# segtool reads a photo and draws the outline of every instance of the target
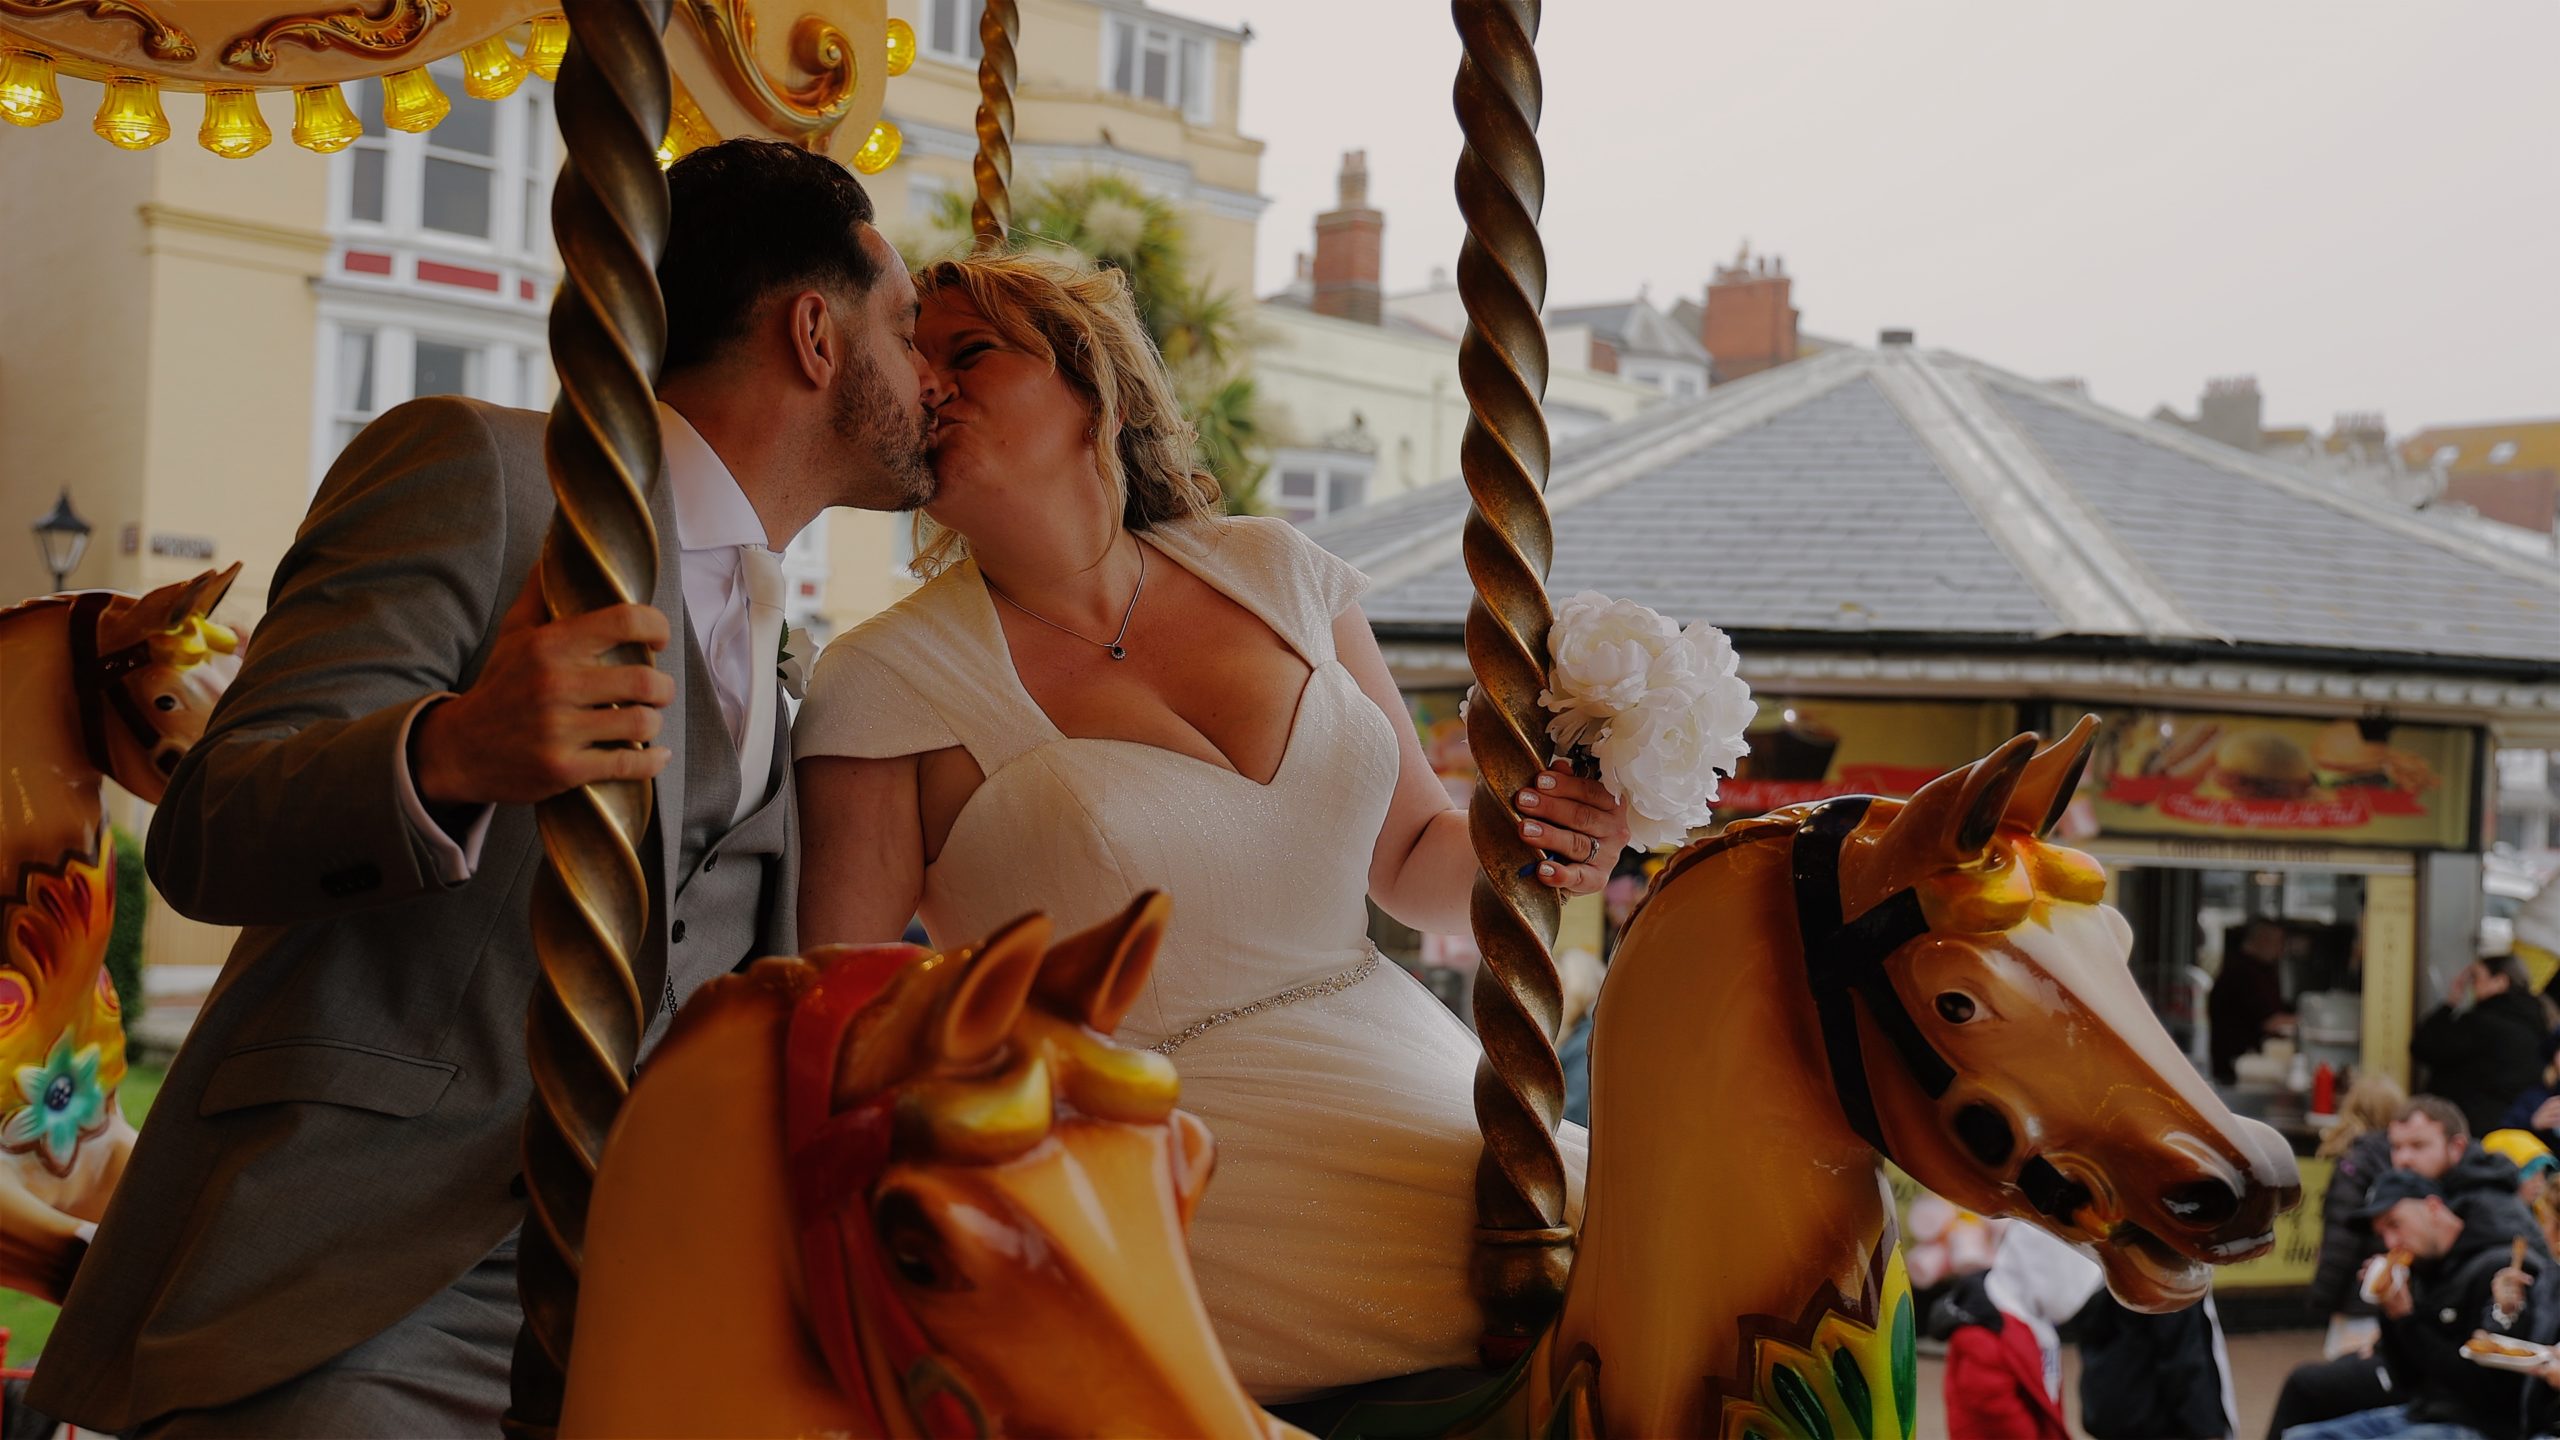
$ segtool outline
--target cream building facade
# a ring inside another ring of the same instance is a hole
[[[1098,171],[1126,176],[1183,209],[1195,266],[1213,287],[1248,294],[1253,279],[1257,222],[1268,203],[1258,192],[1263,141],[1242,135],[1238,117],[1248,31],[1208,25],[1131,0],[1021,0],[1013,184],[1019,190],[1051,177]],[[883,112],[904,134],[900,159],[884,173],[867,180],[885,232],[910,255],[927,254],[934,242],[928,222],[942,195],[972,196],[980,0],[890,0],[889,14],[908,20],[918,35],[918,57],[910,71],[890,83]],[[814,629],[839,630],[887,606],[915,584],[903,567],[912,550],[910,518],[836,509],[810,547],[825,555],[824,604],[810,609]]]

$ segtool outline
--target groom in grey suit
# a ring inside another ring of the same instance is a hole
[[[494,1435],[517,1321],[512,1260],[524,1206],[517,1145],[530,1090],[522,1039],[535,966],[527,914],[540,854],[532,803],[598,777],[652,778],[659,891],[636,968],[658,1007],[643,1054],[690,991],[758,954],[793,950],[795,879],[787,726],[777,694],[781,548],[826,505],[906,510],[930,497],[928,373],[912,347],[915,294],[857,182],[833,162],[788,146],[738,141],[694,153],[671,170],[672,231],[659,271],[670,319],[660,410],[666,462],[648,491],[661,550],[653,600],[545,624],[527,582],[552,515],[539,414],[449,398],[413,401],[367,426],[328,475],[278,576],[242,671],[174,778],[150,833],[149,871],[176,909],[246,929],[173,1069],[72,1289],[30,1397],[36,1407],[90,1428],[158,1435]],[[655,665],[608,663],[607,654],[628,641],[654,648]]]

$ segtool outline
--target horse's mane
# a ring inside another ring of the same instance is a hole
[[[1944,901],[1934,918],[1939,929],[1981,933],[2004,931],[2023,919],[2039,899],[2097,903],[2103,896],[2106,877],[2095,861],[2077,851],[2048,842],[2041,834],[2012,824],[1996,831],[1979,859],[1942,871],[1933,888]],[[1797,805],[1757,817],[1733,821],[1716,834],[1694,842],[1675,853],[1660,869],[1627,922],[1630,926],[1647,905],[1688,872],[1735,849],[1752,844],[1792,840],[1815,806]],[[1888,822],[1904,813],[1913,802],[1879,798],[1872,813]]]
[[[29,598],[0,609],[0,623],[5,623],[37,610],[51,608],[66,608],[71,602],[69,598],[58,594],[49,594]]]
[[[1731,821],[1716,834],[1691,842],[1675,853],[1659,869],[1625,923],[1631,926],[1646,906],[1670,884],[1689,869],[1743,845],[1792,838],[1810,809],[1799,805],[1760,816]]]

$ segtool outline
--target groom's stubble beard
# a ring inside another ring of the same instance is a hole
[[[857,357],[843,371],[835,392],[833,426],[839,439],[858,456],[868,457],[882,485],[876,494],[856,496],[848,502],[856,507],[889,512],[912,511],[933,500],[938,483],[930,462],[930,441],[935,417],[924,411],[913,426],[906,425],[884,379],[868,357]]]

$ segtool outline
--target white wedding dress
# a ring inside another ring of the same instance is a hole
[[[1470,1093],[1478,1043],[1422,986],[1375,954],[1365,934],[1367,867],[1396,777],[1399,749],[1388,719],[1335,658],[1330,623],[1365,587],[1364,577],[1277,519],[1224,519],[1163,528],[1142,538],[1266,622],[1312,666],[1279,769],[1268,786],[1200,759],[1137,742],[1063,736],[1020,684],[989,593],[974,564],[964,561],[825,649],[795,730],[795,754],[891,757],[963,745],[986,774],[926,876],[921,915],[936,944],[965,943],[1032,909],[1049,913],[1064,933],[1105,919],[1149,887],[1173,896],[1173,919],[1147,989],[1119,1032],[1124,1042],[1169,1049],[1181,1073],[1183,1104],[1213,1128],[1219,1164],[1190,1232],[1194,1265],[1210,1313],[1240,1379],[1258,1399],[1274,1403],[1369,1379],[1473,1363],[1480,1321],[1467,1284],[1478,1138]],[[1586,1136],[1570,1125],[1562,1136],[1578,1215]]]

